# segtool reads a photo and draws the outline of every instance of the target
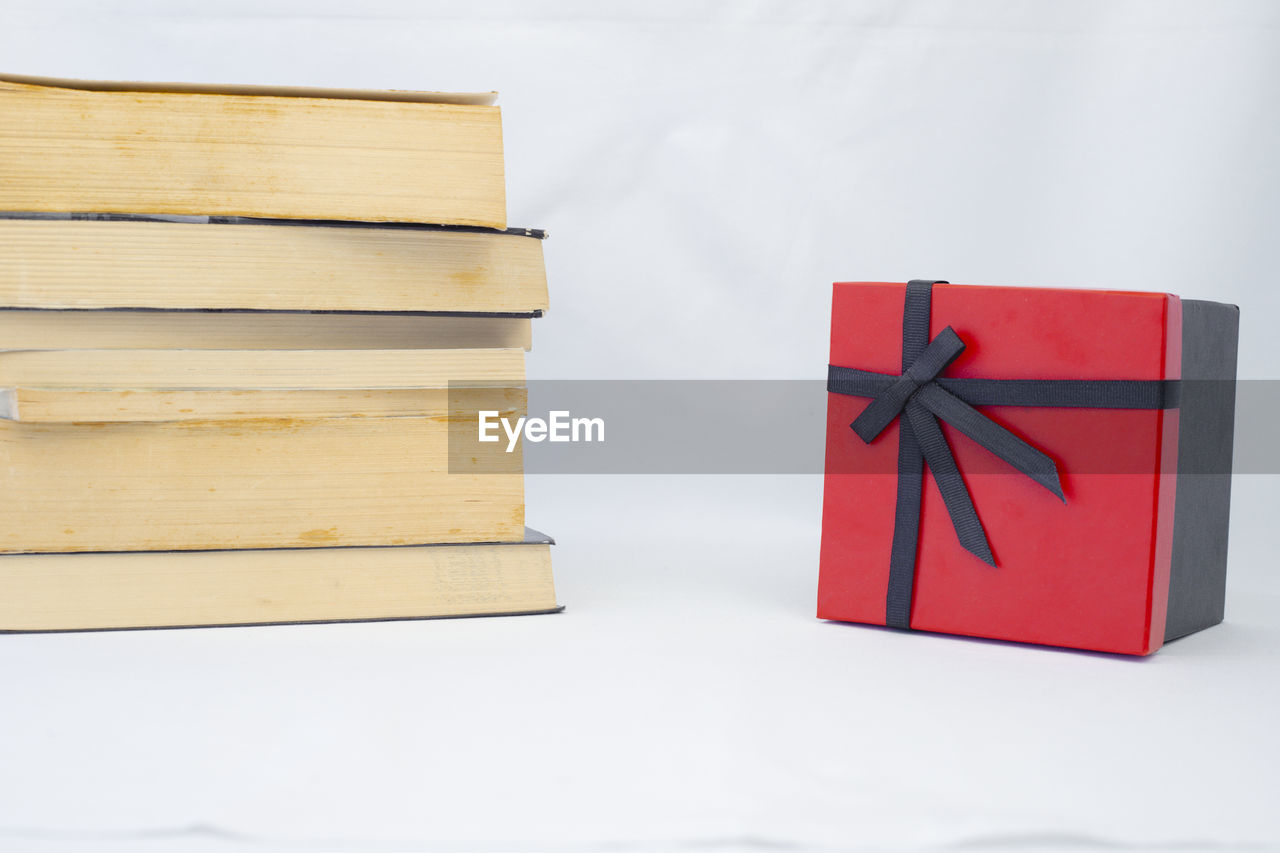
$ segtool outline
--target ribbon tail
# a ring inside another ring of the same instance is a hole
[[[921,404],[913,401],[906,406],[907,418],[918,441],[925,460],[932,471],[962,547],[992,567],[996,565],[984,530],[950,449],[934,415]]]
[[[937,416],[1052,493],[1065,503],[1065,498],[1056,464],[1052,458],[987,417],[959,398],[939,386],[933,384],[922,388],[913,399]]]

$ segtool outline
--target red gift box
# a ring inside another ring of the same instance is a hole
[[[915,309],[902,283],[837,283],[833,300],[825,491],[818,608],[820,618],[1131,654],[1150,654],[1166,640],[1177,482],[1183,303],[1176,296],[1150,293],[968,286],[914,282]],[[901,457],[915,452],[924,474]],[[1222,516],[1222,559],[1225,565],[1225,520]],[[1231,374],[1234,378],[1234,336],[1231,342]]]

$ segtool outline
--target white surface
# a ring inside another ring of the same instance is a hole
[[[530,522],[557,535],[556,568],[564,615],[532,618],[0,638],[0,850],[473,849],[682,849],[1141,846],[1145,849],[1280,845],[1274,802],[1280,789],[1280,632],[1272,534],[1277,478],[1237,479],[1227,624],[1135,660],[821,623],[813,618],[820,498],[819,477],[541,477],[529,483]],[[935,276],[966,282],[1159,289],[1242,304],[1242,375],[1267,378],[1276,365],[1277,263],[1280,7],[1265,3],[641,3],[349,3],[6,2],[0,3],[0,60],[9,72],[87,77],[502,91],[513,224],[547,227],[554,311],[536,327],[533,378],[820,378],[825,372],[830,281]]]
[[[556,553],[562,615],[488,620],[6,637],[0,646],[9,698],[2,713],[4,825],[46,830],[75,851],[83,836],[143,844],[133,831],[165,832],[153,847],[295,849],[286,842],[341,840],[354,849],[417,849],[415,841],[487,842],[485,850],[519,839],[542,849],[636,842],[638,847],[740,849],[792,844],[818,848],[928,846],[1076,846],[1274,842],[1280,753],[1276,591],[1232,585],[1229,622],[1140,660],[818,622],[812,617],[820,488],[817,477],[739,478],[731,495],[710,478],[543,478],[533,489],[544,506],[574,505]],[[725,534],[713,542],[690,507],[715,505],[727,513],[713,522]],[[1237,559],[1262,555],[1260,526],[1233,542]],[[1239,496],[1256,506],[1263,496],[1257,478],[1243,478]]]

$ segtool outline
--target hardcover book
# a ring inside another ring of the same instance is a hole
[[[540,230],[500,232],[419,226],[284,222],[201,217],[186,222],[143,217],[42,217],[0,214],[0,306],[9,308],[219,310],[362,312],[421,312],[536,316],[547,308],[547,288]]]
[[[296,219],[422,222],[504,228],[506,224],[501,117],[491,95],[444,95],[436,93],[87,81],[1,75],[0,92],[0,210],[29,211],[220,215]]]
[[[0,552],[31,552],[212,549],[509,541],[524,528],[522,454],[493,443],[460,455],[450,451],[474,432],[480,409],[521,417],[526,404],[522,350],[281,351],[121,350],[0,352],[0,381],[7,418],[0,420]]]
[[[550,538],[528,529],[522,539],[497,543],[393,547],[75,554],[29,554],[0,556],[0,631],[55,631],[434,618],[438,617],[550,613],[558,611],[550,566]]]

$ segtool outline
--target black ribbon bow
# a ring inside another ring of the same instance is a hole
[[[906,287],[903,326],[902,374],[897,376],[829,365],[828,391],[873,399],[850,426],[865,443],[872,443],[894,419],[901,416],[897,498],[886,604],[886,625],[908,629],[915,574],[924,466],[930,467],[962,547],[992,567],[996,566],[985,531],[938,420],[945,421],[1065,502],[1057,467],[1052,458],[975,409],[974,405],[1000,405],[1145,409],[1177,408],[1177,380],[1027,380],[946,378],[940,375],[963,351],[966,345],[949,325],[930,341],[929,336],[932,285],[943,281],[912,280]]]

